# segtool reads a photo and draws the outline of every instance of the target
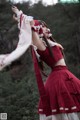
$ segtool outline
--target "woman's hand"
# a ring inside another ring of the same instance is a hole
[[[18,22],[18,19],[14,13],[13,15],[13,19]]]
[[[19,9],[16,6],[12,6],[12,10],[15,14],[13,14],[13,19],[18,22],[18,17],[17,17],[19,13],[20,12]],[[17,14],[15,15],[15,14]],[[17,15],[17,16],[16,16]]]
[[[19,10],[16,6],[12,6],[12,11],[16,14],[18,14],[16,13],[20,11]]]
[[[61,48],[63,50],[64,49],[62,45],[58,43],[57,42],[57,46]]]

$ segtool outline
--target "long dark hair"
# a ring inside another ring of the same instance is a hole
[[[45,35],[43,35],[43,38],[47,45],[51,56],[53,57],[53,55],[51,47],[49,44],[49,43]],[[46,27],[47,29],[48,27],[48,26],[44,21],[40,20],[39,21],[41,25]],[[56,42],[56,40],[52,38],[54,37],[50,36],[49,38],[51,41]]]
[[[53,55],[51,47],[49,44],[48,40],[47,39],[45,35],[43,38],[47,45],[51,56],[53,57]],[[48,26],[44,21],[40,20],[39,21],[41,25],[47,27],[45,28],[50,28]],[[56,42],[56,40],[52,37],[54,36],[50,36],[49,39],[54,42]],[[61,50],[61,51],[65,59],[65,55],[62,49]]]
[[[47,75],[44,71],[45,65],[44,67],[44,63],[41,59],[38,63],[40,67],[42,75],[43,74],[46,78],[47,76]],[[43,35],[43,39],[48,47],[49,51],[51,56],[53,57],[52,48],[51,48],[47,39],[45,35]],[[47,27],[48,28],[47,24],[43,21],[39,20],[39,23],[43,26]],[[50,39],[55,42],[57,42],[51,37]]]

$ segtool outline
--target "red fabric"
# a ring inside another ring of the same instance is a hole
[[[51,56],[50,55],[48,47],[45,47],[47,48],[43,51],[41,51],[37,49],[37,51],[40,55],[40,58],[49,66],[53,69],[56,62],[62,58],[63,58],[63,56],[59,47],[58,46],[54,46],[52,47],[53,57]]]
[[[43,51],[37,50],[40,55],[40,58],[48,65],[52,68],[52,71],[48,77],[45,83],[45,88],[48,99],[48,104],[49,106],[47,115],[57,114],[61,113],[65,113],[80,112],[80,80],[73,75],[67,68],[66,66],[58,66],[54,67],[54,65],[59,59],[63,58],[62,54],[59,48],[55,46],[56,47],[52,47],[53,55],[53,57],[50,56],[48,48],[47,47],[45,51]],[[42,100],[40,99],[38,112],[40,113],[38,114],[45,114],[43,108]]]
[[[51,107],[51,110],[48,112],[51,114],[48,115],[63,113],[65,113],[78,112],[76,111],[80,112],[80,82],[78,78],[77,78],[70,72],[69,71],[66,66],[56,66],[48,77],[45,84],[45,88],[47,93],[47,95],[49,99],[49,100],[48,104],[50,105],[49,108]],[[43,109],[43,106],[41,101],[40,99],[39,105],[39,109]],[[44,114],[44,111],[39,111],[40,114]],[[55,108],[56,110],[56,112],[52,112],[50,113],[50,111],[54,110]],[[76,109],[70,109],[75,106],[76,106]],[[62,110],[58,109],[60,108],[63,107],[64,109]],[[64,110],[66,109],[64,108],[68,108],[68,110]]]
[[[33,48],[31,46],[33,60],[34,64],[34,66],[36,77],[38,87],[39,93],[42,101],[44,112],[46,115],[47,115],[49,107],[48,100],[44,86],[44,83],[43,83],[40,71],[38,64],[38,62]]]
[[[34,20],[34,26],[32,26],[32,29],[33,31],[38,33],[39,35],[43,33],[42,27],[39,25],[41,25],[39,21],[38,20]]]
[[[36,51],[40,54],[40,58],[48,65],[52,68],[52,71],[48,77],[45,83],[45,86],[43,83],[40,72],[36,57],[34,52],[33,50],[33,55],[35,70],[37,81],[39,91],[40,95],[40,99],[38,109],[39,114],[46,114],[46,116],[62,113],[69,113],[76,112],[80,112],[80,83],[79,79],[74,76],[67,68],[66,66],[54,66],[56,62],[62,58],[63,58],[60,48],[56,46],[54,46],[53,48],[52,46],[53,57],[51,56],[47,47],[46,46],[46,50],[42,51],[38,50]]]
[[[34,23],[35,27],[36,26],[40,25],[40,22],[38,20],[34,20],[35,25]]]

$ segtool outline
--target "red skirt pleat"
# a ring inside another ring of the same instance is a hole
[[[69,113],[76,112],[80,112],[80,80],[73,75],[67,68],[66,66],[58,66],[54,67],[54,68],[48,77],[45,83],[45,89],[47,94],[49,107],[49,111],[48,115],[63,113]],[[40,98],[39,105],[39,114],[44,114],[43,106]]]

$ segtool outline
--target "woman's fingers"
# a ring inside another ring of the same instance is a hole
[[[18,18],[14,15],[16,14],[13,14],[13,19],[18,22]]]
[[[58,46],[63,50],[64,49],[62,45],[61,44],[57,44],[57,46]]]
[[[18,10],[19,11],[17,7],[16,6],[12,6],[12,10],[15,14]]]
[[[13,8],[12,6],[12,10],[14,13],[17,8],[14,6]]]

